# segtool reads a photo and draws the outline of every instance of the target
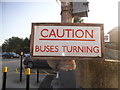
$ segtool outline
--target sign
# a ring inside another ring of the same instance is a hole
[[[106,42],[110,42],[110,39],[109,34],[106,34],[104,37],[104,41]]]
[[[67,24],[56,23],[48,24],[50,23],[46,24],[34,23],[32,25],[31,43],[31,56],[34,57],[41,57],[46,56],[44,57],[50,56],[54,57],[55,56],[59,57],[64,56],[68,57],[72,56],[81,57],[102,57],[102,48],[104,37],[101,35],[103,31],[103,25],[101,24],[71,24],[73,23]]]

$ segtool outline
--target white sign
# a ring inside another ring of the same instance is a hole
[[[106,42],[110,42],[109,34],[106,34],[104,37],[104,41]]]
[[[101,30],[100,26],[42,26],[36,25],[34,26],[33,27],[34,32],[33,39],[33,50],[32,55],[35,56],[72,56],[89,57],[101,57]]]

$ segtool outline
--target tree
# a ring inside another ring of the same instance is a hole
[[[84,23],[84,19],[83,19],[80,17],[74,17],[74,23]]]
[[[2,48],[3,52],[15,52],[20,54],[21,51],[25,52],[23,53],[28,53],[29,52],[30,40],[28,38],[22,39],[18,37],[14,37],[10,38],[4,41],[3,45],[2,43]]]
[[[23,49],[24,53],[26,53],[30,52],[30,39],[29,39],[26,37],[23,42]]]

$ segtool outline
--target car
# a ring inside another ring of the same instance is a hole
[[[0,59],[2,57],[2,53],[0,53]]]
[[[3,52],[2,55],[3,58],[19,58],[20,55],[13,52]]]
[[[21,56],[19,54],[15,54],[14,57],[15,58],[19,58]]]
[[[46,68],[50,68],[50,67],[47,62],[47,60],[37,59],[31,59],[30,57],[26,57],[25,59],[24,57],[23,65],[24,63],[25,67],[30,68],[35,68],[40,67],[38,68],[42,67],[41,68],[45,67]]]
[[[30,53],[26,53],[22,56],[27,57],[31,56],[30,55]]]

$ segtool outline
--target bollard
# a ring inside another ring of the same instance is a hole
[[[37,62],[37,83],[39,83],[39,60],[37,60],[38,64]]]
[[[37,68],[37,83],[39,83],[39,68]]]
[[[29,90],[30,86],[29,83],[30,85],[30,68],[28,68],[26,72],[26,90]]]
[[[20,68],[20,83],[22,80],[22,60],[23,52],[21,52],[21,57]]]
[[[4,67],[3,72],[3,81],[2,90],[6,90],[6,81],[8,68],[6,67]]]

